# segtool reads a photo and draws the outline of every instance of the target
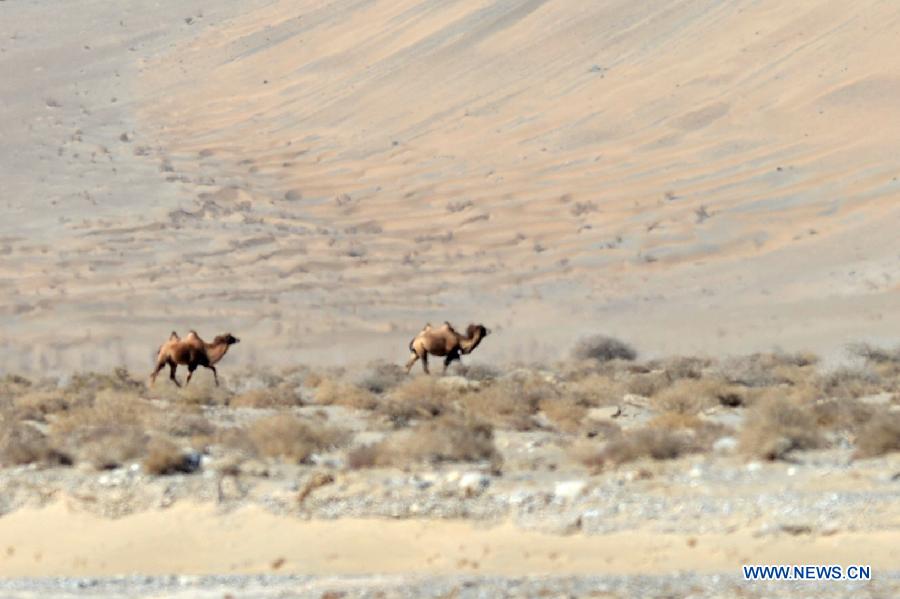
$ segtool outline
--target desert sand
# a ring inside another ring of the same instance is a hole
[[[86,2],[60,20],[61,4],[48,1],[8,4],[0,38],[0,62],[5,80],[0,147],[6,217],[0,225],[0,263],[5,320],[0,355],[10,370],[142,367],[171,329],[237,333],[246,343],[230,360],[245,365],[404,359],[407,339],[426,321],[484,321],[500,332],[485,353],[492,360],[557,358],[584,329],[625,337],[649,355],[742,353],[782,346],[835,356],[850,340],[892,341],[898,325],[898,148],[900,137],[893,100],[900,88],[900,61],[894,33],[900,14],[890,3],[864,2],[848,7],[816,0],[789,3],[688,1],[668,4],[462,1],[437,4],[406,0],[374,3],[170,2],[114,9],[102,2]]]
[[[624,338],[646,359],[676,355],[724,357],[761,351],[812,351],[823,357],[822,372],[846,361],[849,342],[897,345],[900,322],[900,134],[896,99],[900,93],[900,6],[886,1],[679,0],[663,3],[564,0],[180,1],[135,2],[35,0],[0,4],[0,374],[52,375],[65,384],[75,373],[123,367],[143,377],[169,332],[232,333],[242,339],[220,365],[225,375],[286,367],[404,363],[409,339],[427,322],[483,323],[494,332],[478,351],[478,362],[502,366],[558,360],[586,333]],[[850,456],[856,438],[841,429],[828,438],[835,455],[797,462],[828,484],[809,483],[810,518],[825,523],[849,493],[861,513],[871,490],[880,520],[857,521],[847,507],[837,528],[761,529],[751,513],[739,527],[666,532],[635,519],[622,531],[545,532],[498,518],[340,514],[338,519],[273,512],[267,491],[246,505],[222,507],[189,476],[175,505],[150,502],[112,517],[96,514],[65,493],[66,469],[17,468],[0,499],[0,576],[9,592],[52,594],[79,577],[182,574],[398,575],[405,596],[419,595],[406,576],[482,576],[570,575],[596,589],[588,575],[626,576],[608,596],[644,595],[643,576],[736,576],[741,563],[864,563],[885,574],[871,595],[896,591],[897,513],[885,507],[898,479],[892,457],[862,475]],[[538,447],[534,470],[555,462],[575,434],[532,421],[551,436],[535,441],[522,432],[521,454]],[[652,593],[725,592],[713,578],[654,582]],[[212,398],[197,411],[225,427],[269,413],[236,416]],[[897,390],[886,386],[868,396],[886,415],[898,411]],[[51,592],[8,578],[66,576]],[[733,446],[744,417],[714,416]],[[141,390],[139,400],[168,408],[187,396],[161,397]],[[658,478],[670,483],[696,464],[678,461]],[[44,435],[59,414],[42,415],[25,423]],[[712,460],[725,480],[746,465]],[[683,505],[709,510],[713,498],[699,492]],[[758,481],[747,473],[744,509],[750,510]],[[378,439],[388,428],[354,431],[354,440]],[[433,595],[469,588],[454,582],[428,587]],[[99,486],[103,474],[91,472],[72,485]],[[794,497],[785,494],[771,504],[790,515]],[[617,481],[572,465],[572,476]],[[295,406],[317,407],[310,385]],[[310,474],[305,470],[276,480],[291,485]],[[515,484],[508,483],[503,508],[511,510]],[[115,487],[103,501],[128,503]],[[766,476],[782,466],[755,463]],[[541,593],[538,587],[520,587],[522,597]],[[555,483],[526,476],[525,486]]]

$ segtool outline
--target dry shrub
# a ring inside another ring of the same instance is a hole
[[[646,427],[625,432],[609,441],[598,451],[594,451],[581,455],[581,461],[587,466],[598,469],[608,466],[614,467],[629,462],[641,459],[668,460],[697,450],[690,436],[680,432],[658,427]]]
[[[650,372],[634,374],[628,377],[626,384],[627,392],[646,397],[651,397],[672,385],[672,380],[668,374],[662,370]]]
[[[143,382],[134,378],[127,369],[119,367],[111,373],[76,373],[64,388],[65,396],[72,398],[76,398],[83,401],[91,398],[101,391],[110,391],[124,393],[139,393],[144,387]]]
[[[251,424],[246,434],[256,454],[268,457],[279,457],[298,464],[306,462],[313,453],[334,448],[343,442],[347,436],[344,431],[316,423],[307,422],[293,415],[284,413],[260,419]]]
[[[818,448],[823,442],[818,430],[815,413],[810,406],[790,399],[781,399],[774,397],[766,397],[750,408],[740,434],[740,448],[746,454],[771,460],[783,458],[789,451]]]
[[[742,385],[748,387],[767,387],[785,383],[794,384],[810,376],[815,365],[819,361],[816,356],[806,353],[758,353],[747,356],[732,358],[724,362],[720,368],[720,372],[723,378],[730,383]]]
[[[696,414],[703,410],[720,404],[732,406],[741,405],[743,401],[740,389],[734,387],[721,380],[704,378],[704,379],[679,379],[670,387],[661,392],[653,401],[655,408],[662,412],[672,412],[682,414]]]
[[[382,394],[392,389],[405,380],[407,376],[404,368],[396,364],[387,362],[375,362],[369,366],[368,371],[357,381],[357,386],[371,393]]]
[[[527,373],[521,376],[510,377],[499,380],[475,393],[468,394],[462,397],[461,404],[465,414],[499,428],[522,431],[537,428],[533,416],[537,412],[541,402],[560,398],[561,394],[557,388],[535,373]]]
[[[195,470],[195,466],[191,462],[188,455],[167,439],[155,438],[148,443],[146,454],[142,464],[145,471],[150,474],[159,475],[168,475],[178,473],[189,473]]]
[[[622,341],[611,337],[600,335],[596,335],[579,340],[572,351],[572,356],[578,360],[592,360],[602,362],[607,362],[613,360],[619,360],[632,361],[636,359],[637,353],[631,346]]]
[[[370,392],[357,386],[330,379],[322,379],[316,387],[315,400],[318,405],[338,405],[355,409],[371,410],[378,406],[378,399]]]
[[[155,427],[159,417],[156,411],[132,394],[103,389],[98,393],[90,405],[82,406],[61,414],[51,424],[50,433],[53,444],[66,454],[75,456],[80,461],[88,462],[101,469],[117,467],[142,455],[148,440],[147,430]]]
[[[900,413],[889,412],[872,419],[861,429],[856,442],[857,449],[856,456],[863,458],[871,458],[891,452],[900,451]]]
[[[821,377],[820,384],[823,393],[826,397],[840,399],[853,399],[880,392],[882,388],[882,379],[876,372],[868,369],[840,368]]]
[[[874,346],[867,343],[858,343],[848,345],[847,349],[850,354],[860,357],[873,364],[885,364],[889,363],[900,364],[900,346],[892,350]]]
[[[647,428],[679,432],[688,436],[692,442],[692,446],[695,451],[705,451],[710,449],[715,441],[721,437],[732,432],[729,428],[722,424],[705,420],[694,414],[667,412],[656,416],[647,424]]]
[[[568,433],[573,433],[581,431],[589,422],[586,420],[587,408],[575,398],[570,396],[543,399],[539,401],[538,407],[554,425],[557,430]]]
[[[818,426],[824,429],[840,431],[856,432],[876,415],[880,415],[878,408],[853,399],[840,400],[828,399],[815,402],[812,407]]]
[[[41,390],[27,392],[13,399],[13,406],[17,419],[32,420],[45,423],[48,415],[50,415],[67,410],[72,406],[71,400],[67,399],[61,390]]]
[[[456,372],[460,375],[471,381],[482,382],[488,382],[493,381],[501,376],[500,370],[492,366],[480,363],[470,364],[463,364],[460,362],[455,362],[456,367]]]
[[[405,425],[412,419],[433,418],[454,411],[456,403],[462,395],[462,391],[441,383],[439,378],[427,376],[418,376],[403,383],[392,391],[387,402],[383,403],[380,408],[396,425]]]
[[[275,386],[254,389],[238,395],[229,400],[228,405],[232,407],[265,408],[277,408],[302,406],[303,402],[294,385],[287,383],[282,383]]]
[[[378,444],[354,449],[348,455],[348,465],[352,468],[379,467],[389,466],[402,467],[415,464],[426,463],[434,464],[444,462],[470,462],[488,460],[496,462],[499,458],[493,439],[493,429],[489,424],[471,419],[450,415],[423,422],[411,430],[396,433]]]
[[[565,392],[573,397],[581,405],[589,407],[598,407],[616,405],[620,403],[625,394],[629,392],[625,383],[616,380],[609,376],[597,374],[592,374],[575,382],[567,384]]]
[[[670,380],[687,379],[698,379],[703,377],[704,371],[711,367],[713,363],[712,360],[705,358],[678,356],[664,359],[651,361],[646,365],[652,370],[660,370],[664,371]]]
[[[0,466],[14,466],[35,463],[71,465],[71,459],[66,455],[52,447],[46,435],[36,428],[28,424],[19,422],[0,422]]]

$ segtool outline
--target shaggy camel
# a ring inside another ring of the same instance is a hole
[[[177,386],[181,386],[175,376],[177,365],[187,365],[189,373],[185,385],[189,384],[193,374],[198,366],[205,366],[213,371],[216,386],[219,385],[216,369],[214,365],[222,359],[231,345],[241,341],[228,333],[218,336],[210,343],[204,342],[195,331],[191,331],[183,340],[173,330],[168,341],[159,348],[155,370],[151,375],[151,387],[159,372],[168,364],[170,368],[170,378]]]
[[[409,373],[412,367],[417,360],[421,358],[425,374],[429,374],[428,363],[428,354],[445,357],[443,371],[445,373],[450,364],[455,360],[460,360],[460,354],[470,354],[490,332],[482,325],[469,324],[465,336],[457,332],[448,321],[441,326],[433,329],[429,323],[410,341],[409,346],[412,355],[406,365],[406,372]]]

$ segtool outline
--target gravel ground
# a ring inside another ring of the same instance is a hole
[[[595,597],[624,598],[636,597],[747,598],[798,598],[802,597],[837,598],[849,597],[876,598],[900,596],[900,571],[874,573],[874,580],[866,582],[746,582],[733,575],[698,575],[694,574],[623,576],[538,577],[517,578],[460,576],[440,577],[325,577],[264,575],[189,577],[185,576],[93,578],[47,578],[0,581],[0,593],[7,599],[28,599],[51,596],[58,599],[79,598],[97,599],[118,597],[139,598],[161,597],[206,599],[301,598],[449,597],[466,598],[512,597]]]

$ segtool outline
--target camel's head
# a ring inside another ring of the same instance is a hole
[[[467,328],[467,337],[471,338],[475,337],[484,338],[490,334],[490,330],[480,324],[476,325],[471,323]]]
[[[240,342],[240,339],[236,338],[230,332],[220,336],[216,339],[229,345],[235,344]]]
[[[461,352],[464,354],[470,354],[490,332],[487,328],[481,325],[470,324],[467,328],[466,338],[461,341]]]

